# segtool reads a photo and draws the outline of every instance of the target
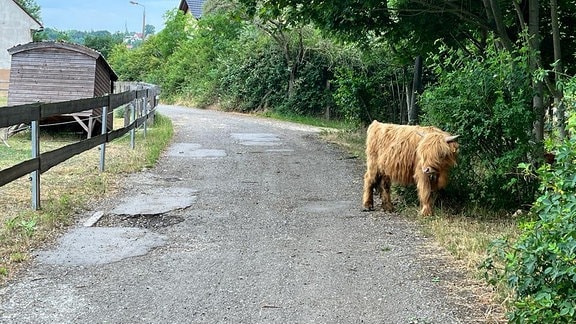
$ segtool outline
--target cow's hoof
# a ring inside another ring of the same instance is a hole
[[[429,208],[425,207],[421,210],[420,215],[425,217],[432,216],[433,214],[433,212],[431,208]]]
[[[372,207],[363,207],[362,211],[365,212],[369,212],[374,211],[374,208]]]

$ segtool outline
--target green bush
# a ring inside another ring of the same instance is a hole
[[[333,82],[334,86],[334,99],[338,107],[339,116],[348,121],[367,125],[375,120],[400,124],[407,124],[407,112],[405,99],[391,93],[391,88],[402,90],[409,81],[407,76],[410,72],[389,61],[391,56],[376,43],[369,48],[349,48],[346,53],[346,64],[337,64],[336,70]]]
[[[486,52],[485,57],[471,57],[461,52],[446,50],[436,57],[433,67],[438,79],[437,84],[427,89],[419,100],[423,111],[422,122],[437,126],[454,134],[460,134],[460,151],[458,165],[452,172],[449,196],[458,201],[469,201],[494,208],[516,209],[533,201],[538,184],[531,178],[524,177],[517,170],[518,163],[535,160],[536,152],[543,152],[531,139],[531,131],[534,119],[531,106],[530,76],[526,56],[493,50]]]
[[[508,318],[515,323],[573,323],[576,311],[576,161],[576,114],[572,113],[568,120],[567,130],[570,135],[550,148],[557,154],[554,165],[545,164],[538,168],[537,173],[541,180],[540,189],[541,195],[534,204],[531,210],[532,219],[524,221],[521,225],[523,232],[516,242],[511,243],[501,240],[494,242],[484,266],[487,270],[487,277],[493,283],[505,281],[514,292],[514,307]],[[572,89],[576,89],[576,79],[572,79]]]
[[[231,56],[222,67],[218,91],[221,103],[225,109],[242,111],[244,112],[261,110],[271,107],[278,107],[287,96],[287,83],[288,77],[287,68],[280,50],[272,42],[257,38],[246,38],[246,48],[237,49],[236,55]]]

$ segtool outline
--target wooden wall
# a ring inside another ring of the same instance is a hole
[[[95,69],[95,77],[94,92],[93,96],[97,97],[107,95],[113,93],[113,83],[110,77],[110,71],[107,65],[101,57],[95,61],[96,68]],[[113,122],[113,115],[109,114],[107,117],[107,124],[109,128],[112,128]],[[94,109],[94,115],[101,115],[103,109]]]
[[[83,98],[89,98],[94,96],[94,77],[96,73],[96,66],[94,58],[81,53],[75,52],[60,48],[40,48],[40,49],[21,52],[13,54],[10,76],[10,86],[8,98],[8,105],[16,105],[37,102],[54,102],[65,101]]]
[[[63,42],[34,42],[16,46],[8,50],[12,54],[10,76],[10,84],[8,94],[8,106],[40,102],[45,102],[49,103],[104,96],[113,92],[113,83],[117,77],[101,54],[87,47]],[[54,123],[78,117],[92,124],[93,119],[101,123],[102,108],[96,108],[84,112],[50,118],[50,122]],[[112,129],[113,117],[111,113],[108,117],[108,128]]]

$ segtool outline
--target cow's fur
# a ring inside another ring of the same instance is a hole
[[[456,164],[458,145],[454,136],[435,127],[429,127],[386,124],[375,121],[368,127],[367,133],[366,148],[367,170],[364,177],[363,210],[373,210],[373,189],[379,189],[382,202],[382,208],[386,211],[392,211],[392,205],[390,197],[390,189],[391,183],[405,185],[416,184],[421,208],[420,214],[427,216],[432,214],[433,198],[433,193],[447,185],[449,169]]]

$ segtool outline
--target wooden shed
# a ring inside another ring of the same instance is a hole
[[[63,42],[32,42],[7,49],[11,56],[10,82],[8,94],[8,106],[41,102],[57,102],[96,97],[113,93],[114,82],[119,78],[99,52],[84,46]],[[61,123],[75,120],[91,136],[101,122],[102,107],[77,113],[58,116],[42,121],[43,124],[53,123]],[[113,126],[113,117],[110,113],[107,117],[107,125],[111,130]]]

